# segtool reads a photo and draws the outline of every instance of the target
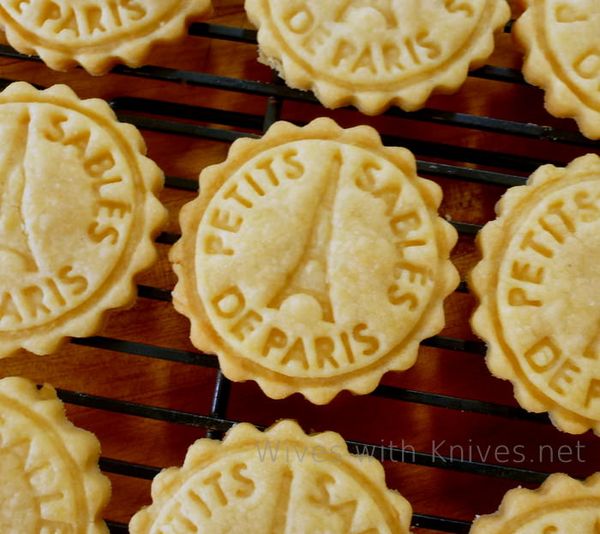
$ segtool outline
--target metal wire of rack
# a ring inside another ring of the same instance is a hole
[[[275,80],[271,83],[224,77],[211,74],[151,66],[135,69],[119,66],[112,71],[121,75],[262,96],[269,100],[264,115],[227,111],[141,98],[126,97],[113,99],[110,103],[120,120],[131,123],[141,129],[213,140],[229,143],[240,137],[256,137],[279,118],[282,104],[287,100],[317,103],[312,94],[291,89]],[[425,159],[418,159],[418,171],[434,176],[505,187],[524,184],[523,176],[547,161],[484,150],[433,143],[395,136],[383,136],[385,144],[405,146],[423,157],[436,156],[462,164],[439,163]],[[210,436],[217,438],[238,422],[227,418],[231,383],[217,370],[211,412],[203,415],[65,390],[58,390],[59,396],[65,403],[116,413],[206,429]],[[409,114],[396,109],[386,115],[425,122],[548,141],[597,150],[600,145],[575,132],[560,130],[552,127],[475,115],[428,109]],[[426,452],[405,453],[404,449],[348,440],[349,450],[359,452],[367,447],[383,459],[402,457],[402,462],[513,480],[522,483],[540,483],[548,476],[546,472],[446,457],[437,458]],[[381,385],[370,395],[412,403],[549,425],[546,414],[533,414],[512,406],[390,386]],[[219,370],[215,356],[107,337],[97,336],[71,341],[76,345]],[[255,44],[256,31],[207,23],[198,23],[189,28],[191,36]],[[150,480],[160,471],[159,467],[131,463],[103,456],[100,469],[108,473]],[[413,515],[413,526],[451,533],[467,533],[470,527],[469,522],[420,513]],[[423,342],[426,346],[483,356],[486,348],[482,342],[436,336]],[[471,73],[472,76],[511,84],[524,82],[520,72],[507,68],[487,66]],[[141,285],[138,289],[141,298],[167,302],[171,300],[170,290]],[[197,181],[172,176],[166,178],[166,187],[186,191],[197,191]],[[19,53],[7,46],[0,44],[0,57],[29,61],[40,60]],[[474,236],[481,225],[451,220],[460,234]],[[164,232],[158,239],[159,244],[173,244],[180,236]],[[127,525],[108,521],[110,530],[113,534],[127,532]],[[463,164],[484,164],[504,171],[481,169]],[[205,126],[178,120],[184,118],[220,126]],[[0,79],[0,87],[4,87],[16,80]],[[468,292],[467,284],[463,282],[457,291]],[[254,131],[249,133],[235,128]]]

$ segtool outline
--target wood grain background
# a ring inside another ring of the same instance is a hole
[[[283,401],[268,400],[254,383],[234,384],[227,418],[269,426],[280,418],[296,418],[307,431],[335,430],[348,439],[378,444],[413,447],[427,453],[440,444],[439,451],[448,454],[452,445],[462,445],[466,455],[470,449],[474,460],[486,460],[474,448],[523,445],[527,460],[514,466],[549,472],[560,471],[584,477],[598,470],[600,446],[593,435],[571,436],[559,432],[548,423],[533,423],[370,396],[357,397],[344,393],[326,407],[314,407],[298,395]],[[40,358],[25,353],[0,362],[0,376],[20,375],[61,388],[208,415],[217,371],[194,366],[68,344],[56,355]],[[68,83],[80,96],[110,99],[132,96],[263,115],[268,101],[262,97],[111,74],[101,78],[92,78],[80,69],[68,74],[52,72],[40,63],[0,58],[0,78],[27,81],[45,86],[55,83]],[[387,485],[404,493],[417,512],[467,520],[496,509],[505,491],[519,484],[515,481],[439,468],[419,467],[397,462],[386,462]],[[565,163],[587,151],[583,148],[392,117],[369,118],[349,109],[333,113],[316,105],[285,102],[282,115],[285,119],[303,121],[322,115],[335,117],[343,126],[371,123],[384,134]],[[67,411],[74,423],[97,434],[107,457],[161,467],[180,464],[190,443],[206,434],[202,428],[177,425],[68,405]],[[406,373],[386,375],[383,383],[411,389],[516,406],[510,384],[491,377],[481,356],[423,347],[417,365]],[[574,122],[553,120],[543,109],[543,94],[533,87],[471,78],[457,95],[433,97],[427,107],[554,126],[574,131]],[[151,64],[253,80],[271,80],[271,71],[256,62],[256,46],[188,36],[182,44],[157,49],[150,58]],[[188,340],[188,322],[174,311],[170,303],[140,298],[132,309],[113,313],[101,335],[159,346],[194,351]],[[194,179],[203,167],[224,160],[228,144],[143,130],[151,157],[170,175]],[[493,218],[493,207],[504,190],[499,187],[433,177],[445,190],[442,214],[459,221],[481,223]],[[125,523],[140,506],[149,503],[149,482],[112,475],[113,497],[105,517]],[[456,293],[446,302],[447,324],[443,335],[475,340],[468,323],[474,303],[470,295]],[[167,262],[168,247],[159,244],[161,259],[157,266],[140,278],[139,283],[169,290],[174,286],[174,276]],[[248,26],[240,0],[217,0],[213,23]],[[166,188],[161,197],[171,214],[167,231],[178,232],[177,214],[181,205],[194,197],[193,193]],[[521,59],[507,33],[498,37],[498,49],[489,63],[519,68]],[[463,236],[452,257],[464,277],[477,259],[472,237]],[[580,442],[583,461],[559,462],[557,456],[559,446],[575,447]],[[540,460],[538,450],[545,444],[555,453],[551,462],[549,448]]]

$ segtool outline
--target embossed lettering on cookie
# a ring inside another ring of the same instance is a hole
[[[102,475],[98,466],[100,444],[94,435],[76,427],[67,420],[63,406],[52,387],[47,385],[38,390],[35,384],[23,378],[12,377],[0,379],[0,533],[5,534],[36,534],[53,533],[108,534],[108,528],[100,517],[109,500],[111,491],[109,479]]]
[[[291,87],[313,91],[322,104],[331,109],[352,104],[364,113],[372,115],[381,113],[391,105],[397,105],[409,112],[422,107],[433,92],[447,93],[456,91],[465,81],[468,69],[482,66],[494,50],[494,33],[505,25],[511,16],[507,0],[247,0],[245,4],[249,19],[259,30],[260,61],[276,69]]]
[[[525,409],[535,412],[548,411],[553,422],[559,429],[572,433],[582,433],[590,429],[600,436],[600,270],[597,265],[600,254],[600,157],[591,154],[575,160],[564,169],[546,165],[537,170],[530,178],[527,185],[510,189],[498,205],[498,219],[486,225],[477,238],[483,257],[472,273],[472,288],[481,302],[472,320],[473,328],[488,344],[487,364],[494,375],[512,381],[516,398]]]
[[[167,213],[155,196],[162,186],[163,175],[156,165],[144,156],[146,150],[142,137],[133,126],[119,123],[107,104],[100,100],[81,101],[67,86],[56,86],[41,92],[26,83],[14,83],[0,94],[0,357],[7,356],[21,348],[40,354],[52,353],[66,336],[83,337],[98,332],[106,310],[129,306],[135,298],[134,276],[155,261],[156,253],[153,241]]]
[[[80,64],[92,75],[102,75],[118,62],[133,67],[141,66],[154,45],[179,39],[185,35],[189,23],[209,15],[213,9],[209,0],[0,0],[0,22],[11,45],[22,53],[39,55],[50,68],[63,71]]]
[[[206,439],[199,440],[189,448],[183,467],[163,470],[152,482],[153,505],[143,509],[131,519],[130,534],[154,534],[170,532],[181,534],[209,533],[214,534],[245,534],[250,528],[256,533],[314,533],[326,531],[331,534],[409,534],[412,511],[410,503],[398,493],[387,488],[383,466],[373,457],[351,455],[341,435],[331,432],[307,436],[294,421],[284,420],[262,433],[248,423],[239,424],[229,431],[223,442]]]
[[[548,111],[558,117],[575,119],[582,133],[591,139],[600,139],[600,2],[596,0],[530,0],[526,3],[528,8],[515,24],[513,35],[526,53],[523,71],[524,75],[529,82],[546,90],[545,104]]]
[[[318,119],[302,129],[285,122],[276,123],[260,141],[238,140],[232,147],[226,163],[205,169],[200,177],[201,195],[181,210],[182,238],[170,253],[179,281],[174,293],[175,307],[192,320],[192,341],[199,350],[216,352],[225,375],[234,381],[256,380],[269,397],[282,398],[299,391],[314,403],[325,404],[343,389],[363,394],[374,390],[385,371],[406,369],[414,364],[420,341],[439,332],[444,327],[443,300],[458,285],[458,275],[448,258],[457,237],[455,229],[437,215],[443,192],[435,183],[417,177],[413,154],[402,148],[384,148],[376,131],[366,126],[345,130],[329,119]]]

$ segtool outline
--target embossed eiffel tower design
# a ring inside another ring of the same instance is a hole
[[[600,360],[600,321],[589,343],[584,350],[583,354],[585,358],[596,360]]]
[[[346,21],[352,12],[367,7],[377,10],[383,17],[386,21],[388,29],[398,28],[399,24],[393,4],[393,0],[343,0],[337,11],[336,21]]]
[[[22,213],[22,205],[26,182],[26,174],[24,163],[29,131],[30,117],[28,111],[24,111],[17,121],[17,125],[3,141],[8,143],[0,151],[0,261],[6,265],[10,265],[15,263],[27,271],[37,271],[37,265],[29,244]]]
[[[323,177],[324,184],[313,217],[307,241],[298,263],[288,276],[284,285],[270,302],[268,307],[278,309],[287,298],[296,294],[304,294],[313,297],[321,306],[323,321],[334,322],[334,316],[329,294],[329,285],[327,272],[329,247],[332,235],[332,225],[333,209],[336,196],[342,163],[341,154],[336,150],[331,156],[329,167]]]
[[[291,488],[294,475],[292,470],[286,466],[281,471],[279,477],[279,486],[277,489],[277,498],[274,502],[274,507],[272,511],[271,526],[267,534],[285,534],[287,530],[287,525],[291,500]]]

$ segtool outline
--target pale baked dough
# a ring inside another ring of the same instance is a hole
[[[471,287],[481,303],[472,320],[473,329],[488,343],[487,364],[494,375],[512,381],[516,398],[525,409],[536,412],[548,411],[553,422],[562,431],[581,434],[591,428],[600,435],[600,268],[600,156],[590,154],[574,161],[566,168],[543,166],[532,175],[527,185],[510,189],[498,205],[498,219],[485,226],[478,239],[483,258],[472,273]]]
[[[205,169],[200,177],[201,195],[181,210],[182,238],[170,252],[179,281],[173,294],[176,308],[192,320],[191,340],[198,349],[218,354],[224,374],[234,381],[255,380],[270,398],[282,398],[298,391],[317,404],[327,403],[342,389],[363,394],[374,390],[385,371],[406,369],[415,363],[420,341],[439,332],[444,327],[443,299],[457,287],[459,277],[448,256],[458,237],[453,227],[437,215],[443,192],[436,183],[417,177],[414,156],[403,148],[384,148],[376,131],[365,126],[344,130],[330,119],[318,119],[302,129],[281,121],[275,124],[261,140],[237,140],[223,164]]]
[[[382,113],[391,105],[396,105],[407,111],[413,111],[423,106],[432,92],[449,93],[456,91],[465,82],[469,68],[481,67],[494,50],[494,33],[503,27],[510,17],[510,8],[505,0],[246,0],[245,5],[249,19],[259,30],[260,61],[276,69],[290,87],[313,91],[324,106],[334,108],[352,104],[364,113],[371,115]]]
[[[198,440],[188,451],[183,467],[164,470],[154,480],[152,486],[153,505],[136,513],[130,524],[130,534],[146,534],[172,531],[181,534],[204,532],[212,534],[246,534],[249,529],[258,533],[313,533],[326,531],[330,534],[366,533],[393,534],[408,534],[412,512],[410,504],[398,493],[386,488],[384,471],[380,463],[372,457],[350,455],[341,435],[331,432],[307,436],[294,421],[282,421],[263,433],[248,423],[239,424],[229,431],[223,443],[206,439]]]
[[[575,118],[582,133],[592,139],[600,139],[600,2],[596,0],[529,0],[524,2],[528,8],[515,24],[513,32],[517,41],[526,53],[523,72],[528,82],[540,87],[546,91],[545,103],[547,109],[552,115],[563,118]]]
[[[100,473],[98,466],[100,444],[94,435],[72,425],[66,418],[63,406],[52,387],[46,386],[39,389],[30,381],[20,378],[5,378],[0,380],[0,531],[4,534],[34,534],[55,533],[108,534],[108,529],[100,516],[110,497],[110,481]]]
[[[106,310],[130,306],[136,297],[135,275],[152,264],[157,257],[153,240],[165,220],[166,212],[155,196],[162,186],[163,175],[156,165],[144,156],[146,150],[142,137],[133,126],[119,123],[106,102],[99,100],[80,101],[67,86],[56,86],[41,92],[26,83],[14,83],[0,94],[0,357],[8,356],[22,347],[39,355],[54,352],[65,338],[91,336],[101,328]]]
[[[38,55],[50,68],[61,71],[69,70],[78,64],[94,75],[103,75],[118,62],[133,67],[140,67],[154,46],[183,38],[190,22],[207,16],[213,11],[209,0],[0,0],[0,25],[4,29],[9,43],[21,53]]]
[[[600,474],[595,474],[583,482],[571,478],[564,474],[553,474],[535,491],[519,488],[507,492],[498,511],[494,514],[478,517],[474,523],[469,534],[596,534],[600,527]]]

